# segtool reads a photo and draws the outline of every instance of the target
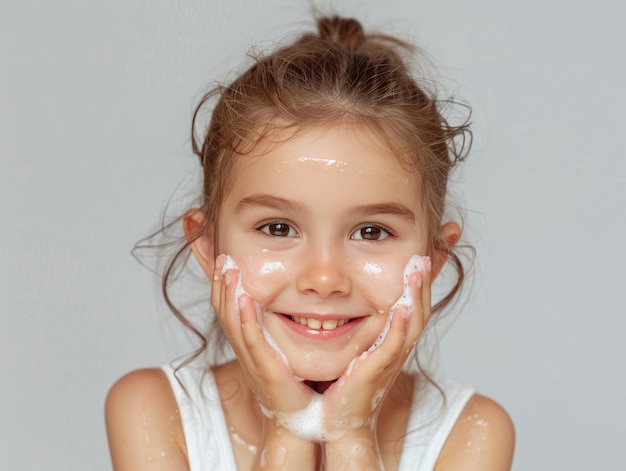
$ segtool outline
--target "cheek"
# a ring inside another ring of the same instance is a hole
[[[244,256],[241,260],[236,260],[241,272],[242,285],[245,291],[249,293],[256,302],[262,303],[272,297],[275,292],[283,286],[288,275],[287,264],[285,260],[279,260],[264,253]]]
[[[369,299],[371,304],[381,313],[386,312],[398,299],[402,295],[403,283],[402,278],[406,261],[367,261],[360,263],[355,267],[356,279],[360,289]]]

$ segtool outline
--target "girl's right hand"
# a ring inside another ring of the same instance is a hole
[[[211,302],[238,360],[245,378],[262,410],[264,416],[263,433],[256,463],[273,461],[276,469],[307,469],[305,462],[315,463],[314,447],[306,440],[281,427],[278,423],[279,419],[307,408],[313,400],[313,391],[300,381],[296,379],[294,374],[277,351],[267,341],[258,320],[254,301],[247,293],[236,298],[237,281],[240,274],[239,270],[232,268],[222,273],[226,258],[223,254],[216,259],[211,298]],[[282,464],[286,447],[290,450],[289,459]],[[236,301],[239,308],[239,315],[235,309]],[[289,461],[300,460],[296,463]]]
[[[232,268],[222,272],[226,257],[220,254],[217,258],[211,297],[211,302],[228,339],[234,350],[243,372],[259,403],[264,409],[264,414],[288,414],[305,408],[312,401],[312,390],[296,379],[294,374],[277,351],[268,343],[259,324],[253,299],[247,293],[236,298],[237,279],[240,275],[239,270]],[[239,315],[235,309],[235,303],[238,303]]]

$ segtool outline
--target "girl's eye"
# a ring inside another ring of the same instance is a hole
[[[298,236],[296,232],[292,227],[287,224],[279,222],[274,223],[269,223],[262,226],[257,229],[268,235],[278,237],[293,237]]]
[[[352,239],[356,240],[360,240],[379,241],[385,239],[390,236],[389,232],[382,228],[377,226],[364,226],[355,231],[351,237]]]

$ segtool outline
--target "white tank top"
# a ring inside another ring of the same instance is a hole
[[[237,471],[236,463],[227,426],[214,376],[210,370],[191,365],[179,370],[177,375],[187,392],[181,386],[173,373],[173,368],[169,365],[161,367],[169,381],[178,405],[187,447],[190,471]],[[446,395],[445,408],[443,398],[437,389],[427,381],[417,381],[415,390],[408,422],[407,431],[399,464],[398,471],[432,471],[440,453],[452,429],[465,406],[475,392],[474,388],[442,380],[436,381]]]

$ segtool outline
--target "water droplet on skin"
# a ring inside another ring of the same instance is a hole
[[[385,392],[384,389],[380,388],[376,392],[371,402],[371,411],[374,411],[382,399],[383,396]]]

